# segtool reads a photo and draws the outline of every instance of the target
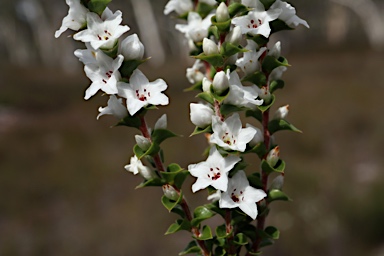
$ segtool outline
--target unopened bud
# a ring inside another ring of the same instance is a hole
[[[280,153],[279,146],[277,146],[271,150],[268,154],[266,160],[268,164],[272,167],[274,167],[277,163],[279,159]]]
[[[219,22],[224,22],[229,20],[230,18],[227,5],[223,2],[218,6],[218,7],[216,11],[216,21]]]
[[[264,137],[262,131],[258,128],[252,125],[247,123],[246,126],[246,127],[250,127],[254,129],[255,131],[256,129],[256,133],[253,138],[248,144],[249,144],[249,146],[253,147],[260,143],[264,141]]]
[[[120,51],[124,57],[125,60],[140,60],[143,58],[144,52],[144,46],[139,39],[137,35],[138,34],[134,34],[129,36],[122,41],[120,45]]]
[[[157,178],[157,176],[153,170],[146,166],[145,166],[141,168],[139,168],[139,172],[142,177],[146,180],[150,180],[156,178]]]
[[[205,77],[204,77],[202,81],[202,88],[204,92],[210,93],[210,88],[212,84],[210,80]]]
[[[179,198],[179,192],[172,186],[168,184],[166,184],[162,186],[163,191],[165,196],[169,199],[175,201]]]
[[[222,93],[229,88],[229,81],[227,76],[224,71],[217,72],[213,80],[212,84],[214,89],[216,93],[220,94]]]
[[[284,105],[286,106],[283,106],[279,108],[278,109],[274,114],[273,119],[277,119],[277,120],[281,119],[285,119],[289,112],[289,105]]]
[[[225,39],[225,41],[237,46],[238,45],[239,45],[242,38],[241,26],[236,26],[229,32]]]
[[[284,176],[282,175],[280,175],[275,178],[274,179],[271,184],[269,188],[269,190],[278,189],[278,190],[282,190],[282,188],[284,184]]]
[[[281,44],[279,40],[272,48],[268,53],[268,55],[275,57],[277,60],[280,57],[281,53]]]
[[[190,106],[190,118],[192,123],[197,126],[201,128],[204,128],[211,124],[214,113],[213,109],[205,105],[201,104],[191,103]]]
[[[267,87],[265,86],[264,86],[259,89],[258,97],[259,96],[262,100],[263,98],[264,102],[268,104],[269,103],[271,99],[271,95]]]
[[[155,124],[154,128],[155,130],[158,129],[167,129],[167,115],[165,114],[163,114],[157,121]]]
[[[141,135],[135,135],[135,139],[137,144],[143,151],[146,151],[150,148],[151,144],[150,140]]]
[[[219,50],[217,44],[213,41],[207,38],[204,38],[203,41],[203,51],[205,55],[209,55],[218,54],[219,52]]]

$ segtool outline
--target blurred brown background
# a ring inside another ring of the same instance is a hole
[[[68,10],[64,0],[2,0],[0,6],[0,256],[29,255],[156,256],[177,255],[189,241],[189,233],[183,232],[168,236],[162,236],[176,216],[167,213],[160,202],[161,192],[158,188],[135,190],[141,179],[125,171],[123,167],[131,158],[135,130],[122,127],[110,128],[116,121],[111,117],[104,117],[97,121],[97,107],[105,105],[107,99],[99,94],[88,101],[83,100],[84,90],[91,84],[82,72],[82,66],[74,56],[73,51],[84,46],[67,37],[68,32],[55,40],[54,34]],[[300,17],[307,20],[312,29],[301,27],[273,38],[282,41],[283,53],[292,65],[284,75],[287,87],[277,93],[278,106],[289,103],[292,108],[287,119],[305,132],[301,134],[283,132],[276,137],[282,148],[282,157],[287,163],[285,192],[295,200],[291,203],[276,203],[268,220],[268,225],[275,225],[281,229],[281,237],[275,245],[265,251],[266,256],[325,256],[355,255],[384,256],[384,178],[383,170],[384,134],[383,102],[384,88],[384,2],[380,0],[292,0]],[[149,122],[151,126],[163,112],[168,113],[169,128],[185,137],[172,139],[164,143],[166,163],[177,162],[186,168],[189,163],[203,161],[201,154],[206,145],[203,136],[187,137],[194,130],[189,120],[189,102],[195,102],[194,93],[182,92],[189,85],[184,75],[185,69],[192,64],[186,53],[181,35],[173,29],[177,20],[173,17],[164,17],[162,12],[167,0],[114,0],[109,7],[113,10],[122,9],[124,22],[131,27],[129,34],[138,33],[146,47],[146,55],[153,58],[141,68],[151,80],[161,77],[169,84],[170,105],[152,113]],[[202,192],[189,199],[192,207],[205,202],[206,193]],[[257,161],[252,162],[248,171],[257,170]],[[186,191],[193,180],[186,181]]]

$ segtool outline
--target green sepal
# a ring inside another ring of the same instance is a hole
[[[255,35],[246,34],[246,39],[252,40],[256,43],[257,43],[259,47],[263,47],[267,45],[269,41],[269,38],[267,38],[259,34]]]
[[[236,2],[234,2],[228,6],[228,11],[231,18],[233,18],[235,15],[244,13],[248,11],[248,8],[240,3]]]
[[[205,18],[215,7],[211,5],[205,3],[199,2],[196,9],[196,12],[199,13],[202,18]]]
[[[140,125],[141,127],[141,122],[140,118],[136,115],[133,116],[129,115],[119,121],[116,125],[117,126],[124,126],[133,127],[139,129]]]
[[[195,239],[200,240],[208,240],[213,238],[212,234],[211,229],[209,226],[205,225],[203,228],[201,233],[199,237],[194,237]]]
[[[185,220],[178,219],[175,223],[171,224],[167,231],[166,231],[165,235],[167,235],[175,233],[179,231],[184,230],[188,231],[191,230],[191,226],[189,222],[188,221],[184,219]]]
[[[138,159],[140,159],[145,156],[149,155],[152,156],[160,151],[160,146],[158,144],[154,143],[152,143],[148,150],[145,151],[142,149],[136,144],[133,149],[134,154],[136,155]]]
[[[285,130],[287,130],[302,133],[302,131],[298,129],[293,125],[287,121],[283,119],[273,119],[275,120],[271,120],[268,125],[268,129],[271,135],[278,131]]]
[[[226,256],[227,254],[226,250],[221,246],[217,246],[215,249],[215,251],[214,255],[217,256]]]
[[[147,59],[137,60],[126,60],[124,61],[119,69],[121,76],[129,78],[132,74],[138,67],[140,65],[144,63],[150,59],[151,58],[145,58]]]
[[[116,58],[118,51],[118,40],[116,40],[116,42],[114,44],[112,48],[100,48],[100,50],[101,50],[108,56],[114,59]]]
[[[225,238],[229,236],[231,234],[227,234],[226,229],[226,225],[224,224],[221,225],[216,227],[216,231],[215,231],[217,238]]]
[[[272,93],[278,89],[283,89],[285,84],[284,81],[279,79],[280,80],[275,80],[271,82],[270,83],[269,87],[270,91],[270,93]]]
[[[201,222],[214,216],[216,214],[213,212],[205,206],[200,206],[196,208],[193,213],[194,217],[191,221],[191,225],[195,227],[197,227]]]
[[[262,113],[266,111],[274,104],[275,100],[275,97],[272,93],[271,98],[268,103],[265,100],[263,104],[264,105],[258,106],[259,111],[260,109]]]
[[[196,126],[193,132],[190,136],[190,137],[196,135],[203,133],[212,133],[212,128],[210,124],[209,126],[208,126],[205,128],[204,129]]]
[[[283,21],[279,19],[275,19],[277,20],[274,20],[269,23],[271,30],[271,34],[281,31],[286,30],[295,30],[289,26]]]
[[[266,11],[267,10],[268,10],[271,6],[276,0],[260,0],[260,1],[264,6]]]
[[[185,255],[194,253],[197,254],[201,253],[201,249],[200,248],[194,240],[190,242],[183,251],[178,254],[181,255]]]
[[[163,141],[169,138],[175,137],[179,136],[169,130],[165,129],[155,129],[151,135],[153,143],[160,145]]]
[[[225,57],[229,57],[235,54],[242,52],[247,52],[248,50],[243,48],[239,46],[237,46],[228,42],[224,42],[221,46],[220,50],[220,54],[224,56]]]
[[[241,81],[244,82],[250,82],[260,87],[266,85],[267,83],[267,79],[264,73],[259,71],[256,71],[256,72],[249,74],[243,78],[242,79]]]
[[[214,104],[214,100],[213,96],[209,93],[205,92],[203,92],[198,94],[195,96],[203,100],[204,100],[213,105]]]
[[[254,173],[250,174],[252,175],[247,176],[249,182],[251,186],[257,188],[261,188],[263,187],[260,176],[260,173],[256,172]]]
[[[267,153],[266,147],[264,143],[265,142],[261,142],[257,144],[252,148],[248,149],[248,147],[245,152],[246,153],[254,153],[258,155],[260,159],[264,157],[263,156]]]
[[[289,66],[287,59],[281,56],[278,58],[276,58],[270,55],[267,55],[264,59],[262,63],[262,69],[263,71],[268,73],[269,74],[276,68],[282,66],[288,67]]]
[[[107,6],[111,1],[112,0],[90,0],[86,5],[86,7],[92,12],[94,12],[97,13],[100,17]]]
[[[246,108],[235,106],[236,105],[227,104],[223,104],[220,106],[220,110],[221,114],[225,116],[231,113],[236,112],[242,111]]]
[[[285,193],[280,190],[276,189],[272,189],[274,190],[270,190],[268,193],[267,201],[269,202],[276,201],[292,201],[292,199],[288,197]]]
[[[280,158],[276,164],[276,166],[272,167],[268,164],[266,160],[262,160],[261,165],[262,171],[268,174],[275,172],[278,173],[284,173],[285,166],[285,162],[282,160]]]
[[[217,67],[222,67],[224,64],[224,59],[222,55],[220,54],[216,54],[206,55],[203,53],[200,54],[196,56],[192,56],[193,58],[203,60],[211,64],[212,66]]]
[[[249,243],[248,242],[248,241],[246,236],[242,233],[238,233],[238,235],[237,233],[234,239],[234,243],[238,245],[243,246]]]
[[[248,117],[253,117],[261,123],[263,118],[263,115],[261,110],[257,108],[258,109],[252,110],[247,110],[245,114],[247,118]]]
[[[167,183],[162,179],[158,178],[156,178],[154,179],[148,180],[143,182],[137,186],[136,187],[135,189],[146,187],[153,186],[161,186]]]
[[[165,208],[170,212],[171,212],[174,207],[175,207],[182,201],[183,197],[183,194],[180,190],[179,198],[175,201],[170,199],[164,195],[162,196],[161,201]]]
[[[221,33],[224,32],[228,32],[231,24],[231,19],[229,19],[226,21],[221,22],[217,22],[216,17],[215,15],[211,17],[211,21],[212,25],[216,26],[217,27],[219,32]]]
[[[198,82],[193,85],[192,86],[185,89],[183,90],[186,92],[197,90],[198,91],[202,91],[202,81],[201,81],[199,82]]]
[[[173,163],[174,164],[170,164],[167,168],[167,172],[163,172],[162,175],[162,176],[165,180],[167,184],[173,185],[180,189],[182,185],[189,173],[187,170],[185,170],[182,168],[177,164]]]

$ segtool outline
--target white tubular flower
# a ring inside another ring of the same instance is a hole
[[[294,7],[292,7],[289,3],[281,1],[282,0],[276,0],[269,9],[281,9],[282,11],[278,18],[279,19],[285,22],[288,26],[292,27],[296,27],[301,24],[308,28],[309,28],[309,26],[307,22],[296,15],[296,11]]]
[[[242,128],[242,124],[238,113],[235,113],[223,122],[216,116],[212,117],[212,127],[213,133],[210,138],[210,143],[216,144],[224,149],[237,151],[244,152],[247,143],[250,142],[256,133],[256,130],[250,127],[246,128]]]
[[[248,34],[255,35],[260,34],[267,38],[269,37],[271,30],[270,25],[269,27],[269,22],[275,20],[279,16],[282,11],[281,9],[270,9],[266,12],[264,6],[259,0],[254,0],[251,5],[254,7],[254,10],[249,12],[247,15],[242,16],[232,19],[232,24],[236,25],[241,27],[242,34]]]
[[[214,116],[214,112],[212,108],[203,104],[195,103],[191,103],[190,106],[190,118],[192,123],[197,126],[201,128],[204,128],[211,124],[212,120],[212,116]]]
[[[278,109],[274,114],[273,119],[277,119],[277,120],[281,119],[285,119],[289,112],[289,105],[284,105],[286,106],[283,106],[279,108]]]
[[[199,190],[203,189],[209,186],[213,186],[213,187],[222,191],[227,191],[228,181],[228,172],[233,169],[236,163],[241,160],[238,156],[230,155],[224,158],[218,151],[215,146],[211,147],[209,155],[206,161],[201,162],[197,164],[192,164],[187,167],[192,176],[197,177],[196,182],[192,186],[192,191],[195,192]]]
[[[213,80],[212,85],[215,91],[216,92],[220,94],[229,88],[229,80],[225,72],[223,71],[221,71],[216,73]]]
[[[241,28],[238,26],[236,26],[228,33],[225,39],[225,41],[230,43],[234,45],[239,45],[242,38]]]
[[[276,165],[280,158],[279,159],[280,155],[280,151],[279,146],[276,146],[276,147],[269,151],[269,152],[266,159],[267,163],[272,167],[274,167]]]
[[[144,46],[138,37],[137,34],[132,34],[124,39],[119,46],[119,52],[123,55],[125,60],[140,60],[143,58],[144,54]]]
[[[224,22],[229,20],[230,18],[227,5],[223,2],[221,2],[216,11],[216,21],[219,22]]]
[[[193,7],[193,3],[192,0],[170,0],[166,5],[164,11],[164,15],[167,15],[173,11],[174,11],[178,14],[181,15],[190,11],[192,11]]]
[[[200,68],[204,67],[204,64],[200,61],[202,60],[197,59],[191,68],[187,68],[186,72],[186,76],[188,80],[191,84],[194,84],[203,80],[204,76],[204,75],[200,70]]]
[[[159,129],[167,129],[167,115],[165,114],[163,114],[157,121],[154,126],[154,130]]]
[[[151,144],[150,140],[147,138],[141,135],[135,135],[135,140],[137,144],[143,151],[147,151],[150,148]],[[126,108],[125,109],[126,111]]]
[[[80,0],[66,0],[66,2],[69,7],[68,15],[67,16],[63,18],[61,28],[55,32],[55,37],[57,38],[64,32],[69,28],[70,29],[76,31],[86,26],[87,22],[87,13],[89,13],[89,10],[84,6],[80,3]]]
[[[127,99],[127,108],[129,112],[132,116],[138,112],[142,108],[150,104],[155,105],[168,105],[169,101],[168,97],[161,92],[167,89],[167,85],[163,79],[158,79],[152,82],[150,82],[144,74],[138,69],[136,69],[130,78],[129,84],[123,82],[119,82],[119,95]]]
[[[195,42],[200,42],[205,38],[208,36],[208,30],[211,25],[211,18],[213,14],[208,15],[206,18],[202,19],[200,15],[198,13],[194,12],[189,12],[188,17],[188,23],[187,25],[183,24],[176,24],[175,28],[181,32],[184,33],[187,38],[187,39],[191,39]]]
[[[252,125],[247,123],[246,126],[246,127],[250,127],[254,129],[255,131],[256,129],[256,133],[252,139],[249,143],[250,146],[253,147],[260,143],[264,141],[264,137],[262,131],[258,128]]]
[[[257,49],[257,44],[252,40],[247,40],[247,45],[245,48],[250,51],[248,51],[244,53],[242,58],[240,58],[236,61],[236,65],[240,68],[241,68],[243,72],[247,75],[255,72],[259,70],[260,68],[259,57],[267,50],[266,46],[259,49],[259,51],[255,50]]]
[[[263,190],[254,188],[248,184],[249,182],[244,171],[238,171],[229,181],[228,186],[228,190],[222,194],[219,203],[219,208],[234,208],[238,207],[245,213],[253,219],[256,219],[258,212],[257,208],[256,203],[260,201],[267,196]]]
[[[122,15],[121,11],[117,11],[113,14],[107,7],[102,14],[101,18],[95,13],[91,12],[87,13],[87,29],[86,29],[75,34],[73,37],[75,40],[79,40],[83,42],[90,42],[90,43],[94,49],[105,48],[105,49],[112,48],[116,42],[119,37],[130,29],[127,25],[123,26],[119,24],[122,22]]]
[[[93,64],[85,65],[84,70],[87,76],[92,82],[89,88],[86,90],[84,99],[87,100],[98,92],[98,90],[101,90],[108,94],[117,94],[117,82],[122,78],[118,70],[123,62],[123,57],[124,56],[120,55],[114,60],[102,52],[97,52],[96,59],[97,65]]]
[[[116,99],[118,98],[114,95],[110,95],[110,97],[107,104],[107,107],[99,107],[98,111],[100,112],[98,116],[97,115],[97,119],[103,115],[112,115],[116,117],[118,119],[122,119],[128,116],[128,112],[126,108],[122,103],[122,99]]]
[[[277,59],[281,56],[281,42],[279,41],[277,42],[276,42],[274,46],[270,49],[267,55],[272,56]]]
[[[204,38],[203,41],[203,51],[205,55],[219,54],[219,49],[217,44],[212,40],[207,38]]]

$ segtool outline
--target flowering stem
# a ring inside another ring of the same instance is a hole
[[[224,122],[224,118],[221,113],[220,108],[220,103],[216,100],[215,99],[214,106],[215,112],[216,116],[218,116],[222,122],[223,120]]]
[[[233,227],[231,224],[231,212],[230,210],[226,210],[225,220],[226,224],[226,233],[230,235],[227,238],[227,242],[229,246],[229,250],[228,251],[229,255],[231,255],[235,254],[235,249],[233,245],[234,234],[233,231]]]

